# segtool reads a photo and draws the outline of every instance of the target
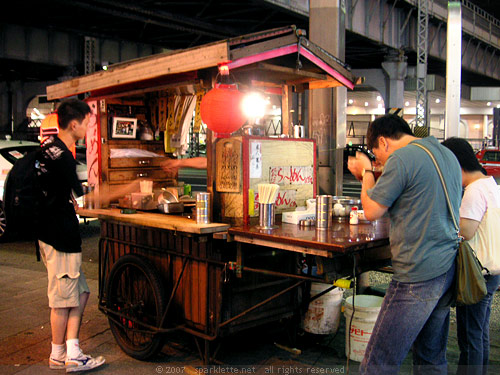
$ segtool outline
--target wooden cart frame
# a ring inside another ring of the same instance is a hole
[[[226,233],[229,224],[185,225],[181,221],[189,219],[142,213],[126,215],[111,209],[80,210],[82,216],[97,217],[101,220],[101,238],[99,246],[99,307],[108,317],[113,334],[124,351],[135,358],[146,359],[161,349],[163,339],[169,332],[183,331],[195,336],[203,362],[208,363],[215,357],[217,350],[212,351],[209,345],[225,335],[269,322],[297,317],[308,295],[307,282],[318,279],[301,273],[300,257],[328,258],[325,275],[335,278],[352,274],[357,263],[354,253],[336,252],[321,247],[317,240],[290,250],[290,244],[276,245],[272,240],[267,243],[253,244],[240,233],[235,241],[229,241]],[[156,91],[182,89],[187,87],[210,88],[215,84],[218,65],[225,63],[243,86],[260,88],[269,92],[279,91],[282,96],[282,134],[289,134],[290,93],[311,89],[344,86],[352,89],[357,81],[342,62],[305,38],[304,32],[291,26],[229,39],[190,49],[165,53],[114,65],[107,70],[76,78],[47,87],[48,100],[88,93],[99,109],[106,108],[105,101],[109,99],[135,97]],[[210,130],[207,134],[208,179],[206,188],[215,198],[215,148]],[[358,255],[369,248],[369,240],[355,248]],[[384,234],[372,249],[386,244],[388,237]]]
[[[164,339],[170,332],[183,331],[194,337],[201,357],[206,364],[214,361],[222,338],[233,333],[275,321],[288,321],[292,336],[310,301],[328,292],[328,290],[309,298],[310,281],[326,282],[353,275],[375,266],[374,258],[385,263],[388,257],[374,254],[388,243],[385,232],[378,233],[376,241],[366,241],[349,247],[349,251],[342,252],[332,246],[327,250],[318,242],[310,241],[301,245],[290,243],[287,248],[282,238],[257,239],[261,244],[251,244],[250,228],[231,228],[233,241],[229,242],[222,233],[190,233],[133,224],[109,218],[102,219],[99,249],[99,307],[108,317],[112,331],[120,347],[128,354],[138,359],[149,359],[162,349]],[[322,277],[314,277],[303,273],[301,259],[307,262],[310,271],[313,259],[322,269]],[[217,343],[215,350],[211,349],[211,343]],[[368,266],[365,259],[373,259]]]

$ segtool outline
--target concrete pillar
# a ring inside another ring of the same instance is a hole
[[[390,109],[400,109],[402,116],[402,111],[404,108],[404,81],[407,75],[407,57],[395,51],[391,51],[385,58],[385,61],[381,64],[384,72],[385,72],[387,80],[385,98],[385,103],[386,113],[393,113]]]
[[[347,93],[344,87],[332,89],[318,89],[309,91],[309,136],[316,140],[318,151],[318,180],[319,192],[338,195],[342,194],[343,168],[343,150],[346,144],[346,117],[345,110]],[[309,39],[313,42],[341,60],[345,59],[345,0],[309,0]]]
[[[462,37],[462,29],[461,6],[461,2],[448,2],[448,9],[447,32],[446,84],[446,101],[445,124],[445,139],[459,135],[460,111],[461,85],[462,47],[461,49]]]
[[[488,115],[483,115],[483,127],[482,125],[483,133],[483,138],[486,138],[488,135]]]

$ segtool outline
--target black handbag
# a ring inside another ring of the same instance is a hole
[[[487,294],[486,282],[482,273],[483,268],[480,262],[477,258],[474,251],[469,244],[459,233],[459,227],[453,212],[445,182],[440,169],[432,153],[424,146],[420,144],[414,143],[414,145],[418,146],[428,153],[436,168],[442,184],[447,202],[448,208],[456,230],[459,243],[459,247],[456,259],[455,297],[457,305],[470,305],[475,304],[482,300]]]

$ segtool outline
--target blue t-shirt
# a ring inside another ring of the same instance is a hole
[[[451,266],[455,258],[458,246],[457,234],[450,215],[443,188],[435,167],[429,155],[414,143],[421,143],[431,151],[439,165],[446,183],[451,203],[458,223],[461,194],[461,168],[453,153],[432,137],[415,140],[408,145],[392,153],[385,164],[384,171],[373,188],[368,190],[368,196],[373,200],[387,207],[391,222],[390,241],[394,279],[401,282],[417,282],[429,280],[445,273]]]

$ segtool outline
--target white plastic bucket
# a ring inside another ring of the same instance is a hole
[[[361,362],[364,356],[368,342],[370,338],[379,312],[384,298],[370,295],[356,295],[354,300],[355,306],[354,317],[353,312],[352,296],[348,297],[345,302],[345,306],[344,315],[346,319],[346,342],[345,347],[346,355],[353,361]],[[349,325],[350,327],[350,335],[349,332]]]
[[[341,309],[341,305],[343,297],[343,290],[336,288],[309,303],[309,307],[303,320],[303,329],[307,332],[315,334],[330,334],[335,333],[338,329],[340,321]],[[319,283],[311,283],[311,298],[332,286],[331,285]]]

